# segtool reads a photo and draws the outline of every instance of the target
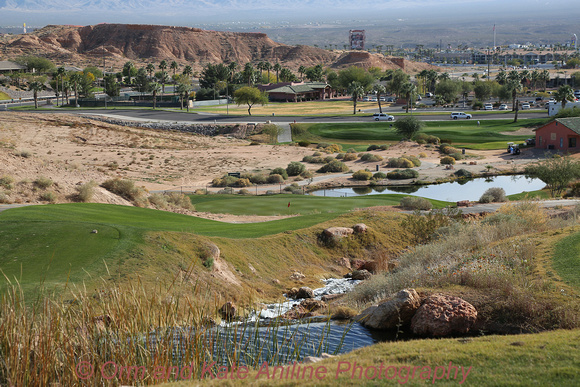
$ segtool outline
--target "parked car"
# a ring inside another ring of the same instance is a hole
[[[376,121],[394,121],[394,116],[383,113],[376,113],[374,114],[373,115],[373,119]]]
[[[522,110],[529,110],[531,108],[529,103],[523,103],[521,106]]]
[[[385,102],[386,101],[386,97],[381,96],[379,99],[381,102]]]
[[[508,110],[508,108],[507,104],[502,104],[499,106],[499,110]]]
[[[472,117],[472,115],[468,113],[462,112],[452,112],[450,117],[453,119],[460,119],[458,118],[471,119]]]
[[[488,103],[484,104],[484,110],[493,110],[493,105],[491,103]]]
[[[427,92],[426,94],[425,92],[425,96],[426,98],[430,98],[434,97],[433,93],[429,92]]]
[[[370,101],[370,97],[366,96],[364,97],[363,97],[362,101],[364,102],[368,102]]]

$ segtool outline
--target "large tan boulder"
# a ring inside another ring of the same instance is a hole
[[[343,227],[331,227],[324,230],[323,231],[324,236],[328,238],[336,238],[340,239],[344,237],[346,237],[353,234],[354,232],[353,228]]]
[[[308,287],[302,287],[300,288],[299,288],[297,294],[296,292],[295,298],[298,299],[314,298],[314,294],[312,289]]]
[[[395,329],[397,326],[409,324],[415,312],[420,306],[421,302],[418,293],[413,289],[404,289],[396,293],[393,298],[374,306],[369,307],[356,317],[356,320],[366,327],[376,329]]]
[[[442,295],[431,295],[421,306],[412,318],[411,327],[414,334],[436,337],[467,333],[474,324],[477,318],[477,311],[470,303],[458,297]]]
[[[237,312],[237,307],[233,302],[229,301],[228,300],[219,310],[219,312],[222,318],[227,321],[231,321],[236,318]]]

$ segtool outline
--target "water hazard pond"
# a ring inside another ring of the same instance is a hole
[[[448,183],[425,185],[389,186],[380,186],[348,187],[319,190],[311,192],[312,195],[334,197],[347,197],[378,194],[400,193],[404,193],[436,200],[455,202],[463,200],[477,201],[488,188],[497,187],[503,188],[508,196],[509,195],[539,190],[545,187],[545,183],[538,179],[529,179],[521,175],[514,175],[510,176],[498,176],[486,178],[467,179]]]

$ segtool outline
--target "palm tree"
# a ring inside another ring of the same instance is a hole
[[[272,65],[270,62],[266,61],[264,64],[264,70],[268,71],[267,72],[268,78],[268,83],[270,83],[270,72],[273,66]]]
[[[353,102],[353,114],[356,114],[356,110],[357,102],[358,98],[364,94],[364,89],[361,83],[356,81],[352,81],[349,85],[347,89],[348,93],[352,96]]]
[[[416,94],[416,85],[410,82],[409,82],[402,84],[401,93],[404,95],[407,102],[406,111],[407,114],[409,110],[409,107],[412,103],[413,96]]]
[[[60,77],[62,81],[62,79],[64,76],[66,72],[67,71],[63,68],[65,67],[59,67],[56,71],[55,73],[56,77],[56,88],[57,92],[58,93],[59,79]],[[61,102],[61,105],[64,104],[64,92],[65,91],[61,90],[61,94],[63,95],[63,98]],[[57,93],[57,103],[58,105],[58,95]],[[61,84],[61,89],[63,88]]]
[[[265,63],[262,61],[256,65],[257,70],[259,70],[259,76],[261,82],[262,80],[263,72],[265,69]]]
[[[35,109],[38,109],[38,92],[44,90],[45,87],[43,83],[37,80],[33,81],[34,82],[29,83],[28,88],[29,91],[33,91],[33,97],[34,101]]]
[[[183,83],[179,83],[177,86],[176,91],[178,93],[180,100],[180,109],[183,110],[183,102],[184,98],[188,95],[190,87],[187,85]],[[189,104],[188,103],[187,108],[188,109],[189,108]]]
[[[170,65],[170,69],[173,70],[173,75],[175,78],[176,72],[178,70],[179,66],[177,62],[176,61],[172,61]]]
[[[381,94],[385,94],[386,93],[386,89],[385,86],[379,83],[378,83],[373,86],[373,89],[376,93],[379,109],[379,112],[382,113],[381,98]]]
[[[163,71],[159,74],[158,75],[158,80],[161,84],[162,90],[162,96],[164,95],[165,89],[165,84],[169,81],[169,77],[167,72]]]
[[[276,78],[278,84],[279,82],[279,72],[282,68],[282,66],[278,63],[276,63],[273,67],[273,69],[276,73]]]
[[[193,74],[193,70],[191,66],[190,65],[186,65],[183,70],[182,74],[188,77],[191,77]]]
[[[74,86],[75,98],[75,106],[78,106],[78,85],[81,81],[82,73],[75,73],[70,76],[70,81],[73,85]],[[130,63],[132,62],[127,62]]]
[[[513,72],[510,72],[506,86],[511,93],[512,97],[512,111],[515,111],[514,122],[517,122],[518,116],[519,106],[519,101],[516,100],[518,92],[521,92],[522,88],[521,80],[519,79],[519,75],[516,70],[515,73],[517,75],[512,75]]]
[[[450,79],[450,75],[446,72],[443,72],[445,73],[441,73],[438,77],[438,80],[441,81],[445,81]]]
[[[134,64],[130,61],[129,61],[125,63],[123,67],[123,74],[125,74],[127,78],[125,79],[129,80],[127,82],[129,85],[131,82],[131,76],[132,70],[133,72]]]
[[[167,69],[167,65],[168,66],[166,61],[164,60],[162,60],[159,65],[158,67],[161,71],[165,71]]]
[[[248,86],[252,86],[254,79],[255,75],[255,71],[253,66],[251,62],[249,62],[245,64],[243,72],[244,79],[246,79],[248,83]]]
[[[549,70],[546,69],[541,72],[541,79],[543,80],[544,84],[544,91],[545,91],[547,87],[547,83],[550,79],[550,74]]]
[[[530,77],[533,89],[534,90],[535,90],[539,82],[541,75],[539,71],[540,70],[534,69],[532,72]]]
[[[301,77],[301,81],[303,78],[304,74],[306,71],[306,70],[305,66],[301,65],[298,69],[298,71]]]
[[[503,70],[501,70],[496,76],[495,80],[501,85],[502,85],[506,84],[507,80],[507,75],[505,71]]]
[[[152,74],[153,74],[155,70],[155,66],[151,63],[148,63],[146,67],[146,71],[148,72],[150,80],[152,78]]]
[[[152,93],[153,101],[153,109],[156,109],[156,101],[157,93],[161,90],[161,86],[159,83],[155,82],[151,82],[148,86],[148,91]]]
[[[230,63],[229,63],[228,67],[230,71],[230,82],[232,82],[233,78],[235,73],[239,67],[239,66],[235,61]]]
[[[562,106],[562,109],[564,109],[567,102],[570,101],[575,101],[574,91],[570,85],[563,85],[555,92],[554,97],[557,102],[561,102]]]

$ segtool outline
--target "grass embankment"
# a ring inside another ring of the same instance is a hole
[[[577,231],[571,235],[565,237],[555,244],[554,249],[553,257],[552,259],[554,268],[558,274],[564,281],[568,285],[580,290],[580,232]]]
[[[226,223],[161,211],[132,207],[97,204],[70,204],[26,207],[4,211],[0,216],[0,268],[11,281],[18,280],[26,292],[32,292],[43,280],[45,288],[59,287],[68,282],[78,283],[85,281],[90,289],[97,285],[99,277],[129,279],[138,275],[152,282],[157,276],[170,282],[178,271],[186,272],[192,267],[208,277],[212,270],[201,265],[211,266],[208,253],[212,244],[218,245],[226,262],[234,266],[229,269],[254,276],[248,265],[253,266],[264,283],[265,296],[280,295],[289,283],[288,279],[293,270],[304,271],[310,275],[307,281],[313,285],[319,285],[318,278],[334,266],[322,261],[333,262],[329,253],[321,253],[316,240],[320,227],[336,224],[351,226],[361,220],[346,212],[371,205],[390,205],[394,199],[366,198],[332,198],[298,197],[294,195],[284,195],[276,198],[231,198],[215,196],[201,196],[196,198],[209,200],[198,204],[241,213],[245,209],[254,214],[284,213],[290,200],[295,211],[308,214],[302,216],[261,223],[239,224]],[[288,270],[275,286],[271,280],[278,274],[272,268]],[[288,251],[288,257],[279,258],[279,251]],[[285,262],[285,266],[272,265],[278,259]],[[364,256],[365,252],[358,250],[352,253]],[[318,267],[308,266],[312,262],[317,262]],[[2,276],[0,284],[7,284]],[[309,257],[305,262],[301,257]]]
[[[427,121],[422,132],[440,138],[442,142],[447,142],[456,147],[463,147],[469,149],[505,149],[507,141],[521,142],[530,137],[530,135],[520,135],[502,134],[506,132],[514,132],[524,127],[534,127],[545,123],[546,119],[532,119],[514,123],[509,120],[489,120],[481,121],[479,126],[475,120],[453,121]],[[389,122],[370,122],[368,123],[335,123],[301,124],[294,125],[293,136],[293,141],[307,140],[314,143],[321,142],[329,142],[340,143],[344,148],[352,146],[359,150],[365,145],[397,142],[401,139]]]
[[[9,100],[12,98],[9,95],[4,92],[1,92],[0,90],[0,100]]]

